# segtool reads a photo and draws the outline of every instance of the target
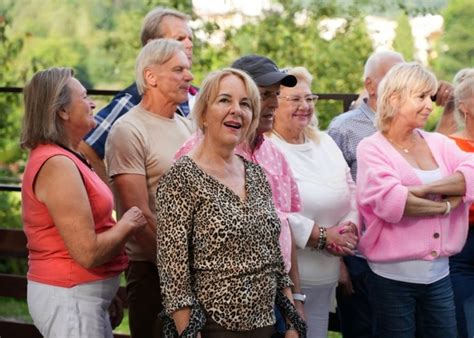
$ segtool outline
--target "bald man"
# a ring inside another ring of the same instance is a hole
[[[403,56],[397,52],[385,51],[372,54],[366,61],[364,72],[364,85],[367,97],[358,107],[336,117],[329,126],[328,133],[339,146],[350,168],[352,177],[356,181],[357,167],[356,148],[362,139],[376,132],[375,121],[375,116],[378,86],[388,71],[395,65],[404,61]],[[341,327],[344,338],[361,338],[376,337],[375,328],[375,317],[371,303],[368,282],[370,269],[365,259],[359,253],[355,256],[344,257],[345,264],[341,264],[341,279],[337,294],[338,308],[341,320]]]

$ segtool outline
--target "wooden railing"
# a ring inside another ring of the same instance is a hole
[[[26,259],[28,255],[26,245],[26,237],[23,231],[18,229],[8,229],[0,228],[0,257],[22,259]],[[20,300],[25,300],[27,295],[27,281],[26,276],[20,275],[0,273],[0,297],[9,297]],[[34,325],[13,319],[0,319],[0,337],[16,337],[20,338],[25,337],[31,338],[42,337]],[[125,307],[127,307],[125,288],[121,287],[119,291],[119,296],[122,300]],[[120,334],[115,334],[115,338],[128,338],[128,335]]]

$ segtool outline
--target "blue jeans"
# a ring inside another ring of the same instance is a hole
[[[379,276],[371,272],[372,285],[374,297],[377,301],[375,305],[377,328],[380,337],[387,338],[410,338],[415,337],[426,338],[457,338],[457,333],[454,302],[451,281],[449,276],[430,284],[419,284],[396,281]]]
[[[456,307],[456,316],[458,327],[459,337],[461,338],[474,337],[474,227],[470,226],[467,239],[465,246],[462,251],[456,255],[450,257],[450,273],[454,294],[454,299]]]
[[[372,298],[369,292],[371,289],[369,284],[371,271],[365,259],[354,256],[346,256],[344,260],[350,275],[354,293],[349,296],[343,295],[339,290],[336,294],[337,298],[337,306],[340,319],[342,333],[344,338],[370,338],[377,337],[375,330],[375,321],[374,306]]]

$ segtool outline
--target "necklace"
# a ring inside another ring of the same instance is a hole
[[[389,141],[396,146],[401,149],[404,153],[408,154],[410,150],[410,148],[412,148],[414,144],[414,141],[409,147],[405,147],[399,144],[392,139],[390,138],[388,138]]]
[[[74,155],[91,170],[94,171],[92,166],[89,162],[82,154],[75,151],[61,144],[57,143],[58,146],[69,152]]]

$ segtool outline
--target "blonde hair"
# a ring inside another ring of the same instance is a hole
[[[155,39],[146,44],[142,49],[137,57],[135,71],[137,89],[140,95],[143,95],[148,87],[147,83],[144,77],[144,73],[145,69],[154,65],[162,65],[168,61],[179,51],[184,51],[183,45],[177,41],[169,39]]]
[[[376,120],[378,129],[382,132],[386,132],[389,128],[398,111],[399,107],[408,97],[411,93],[430,93],[430,95],[435,95],[437,88],[437,80],[433,74],[418,63],[401,63],[392,67],[380,84],[378,90],[377,109]],[[394,95],[398,97],[400,103],[396,106],[393,106],[391,100]]]
[[[297,67],[289,67],[282,70],[289,75],[292,75],[296,77],[298,83],[304,82],[311,90],[312,85],[313,77],[306,67],[299,66]],[[308,138],[317,143],[319,142],[319,121],[314,113],[310,122],[303,130],[303,133],[307,139]]]
[[[61,68],[53,67],[36,73],[26,85],[23,89],[25,113],[24,111],[23,124],[20,142],[21,147],[25,149],[33,149],[41,144],[64,144],[69,140],[58,112],[71,103],[71,91],[68,85],[68,81],[73,77],[74,73],[72,69],[68,68]]]
[[[185,14],[175,10],[162,7],[156,7],[147,14],[144,19],[141,32],[141,40],[142,46],[145,46],[150,40],[164,38],[161,26],[163,19],[168,16],[172,16],[182,20],[188,22],[190,18],[189,16]]]
[[[192,115],[198,128],[204,133],[205,131],[204,123],[205,115],[209,106],[217,97],[219,90],[221,81],[228,76],[235,76],[242,80],[251,105],[252,115],[251,121],[244,139],[248,142],[254,139],[256,130],[258,126],[260,115],[260,96],[258,88],[250,76],[246,73],[240,70],[232,68],[225,68],[223,69],[209,73],[203,82],[192,111]]]
[[[466,117],[464,112],[461,111],[460,106],[463,102],[471,98],[474,98],[474,76],[465,77],[454,89],[454,97],[456,112],[457,112],[456,117],[457,122],[460,127],[465,127],[465,121]]]

